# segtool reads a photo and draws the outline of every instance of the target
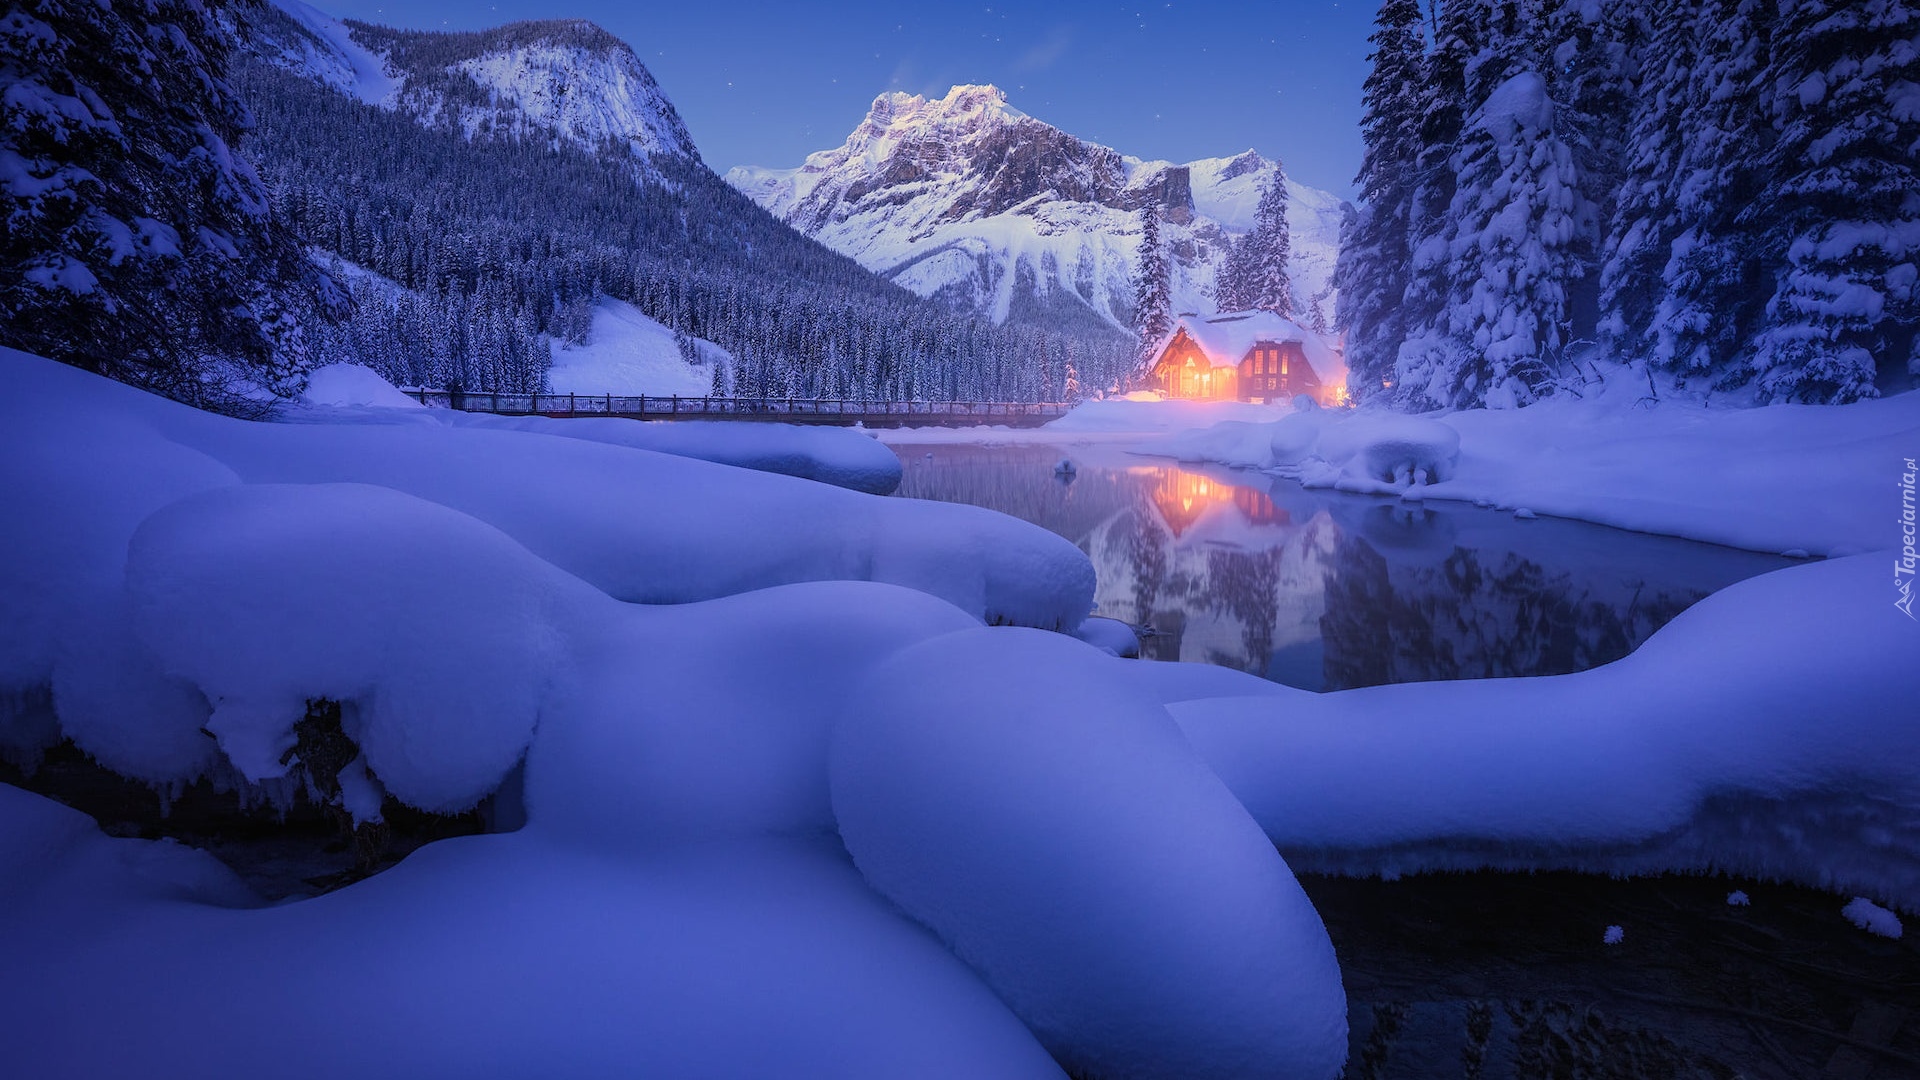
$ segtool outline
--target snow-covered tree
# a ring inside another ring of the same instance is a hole
[[[1355,180],[1361,204],[1343,223],[1340,250],[1332,283],[1339,295],[1335,326],[1346,334],[1346,356],[1356,397],[1365,398],[1390,380],[1398,347],[1407,334],[1403,304],[1411,255],[1410,220],[1420,154],[1421,88],[1426,60],[1421,31],[1422,15],[1417,0],[1384,0],[1376,18],[1370,72],[1364,84],[1363,159]]]
[[[1222,311],[1263,310],[1291,318],[1294,307],[1288,267],[1291,244],[1286,215],[1288,200],[1284,170],[1278,163],[1256,206],[1254,226],[1247,233],[1235,241],[1223,268],[1217,303]]]
[[[1140,209],[1142,229],[1134,286],[1135,329],[1139,337],[1143,362],[1146,350],[1153,347],[1171,326],[1171,281],[1170,268],[1162,245],[1159,223],[1159,205],[1151,201]]]
[[[1513,407],[1528,404],[1550,391],[1568,328],[1568,286],[1582,271],[1572,246],[1581,212],[1578,178],[1570,149],[1554,132],[1554,107],[1541,74],[1524,71],[1497,87],[1468,123],[1454,165],[1458,183],[1449,216],[1447,277],[1452,289],[1443,325],[1436,325],[1402,351],[1398,380],[1405,391],[1451,407]]]
[[[1467,97],[1466,68],[1479,51],[1484,32],[1482,0],[1435,0],[1434,42],[1426,57],[1423,76],[1419,81],[1420,148],[1408,218],[1409,254],[1401,315],[1409,340],[1442,321],[1451,287],[1447,279],[1446,235],[1448,228],[1447,214],[1456,186],[1453,157],[1464,119],[1472,107]]]
[[[1771,178],[1750,212],[1749,220],[1767,229],[1767,248],[1784,255],[1762,329],[1754,341],[1749,364],[1764,399],[1837,403],[1876,395],[1877,357],[1885,357],[1890,374],[1920,374],[1913,363],[1920,302],[1916,295],[1916,254],[1920,254],[1920,173],[1915,164],[1920,138],[1920,5],[1908,0],[1781,0],[1767,86],[1779,137],[1769,160]]]
[[[191,402],[228,409],[246,407],[254,390],[285,394],[299,388],[309,362],[297,315],[302,308],[336,309],[341,299],[272,212],[267,193],[251,164],[232,147],[251,119],[226,80],[231,41],[214,7],[191,0],[115,4],[28,0],[0,17],[0,209],[0,342],[63,360]]]
[[[1635,134],[1657,147],[1663,123],[1676,124],[1677,153],[1655,155],[1642,168],[1655,193],[1653,213],[1665,213],[1664,229],[1652,229],[1652,258],[1609,268],[1609,290],[1621,288],[1655,296],[1653,312],[1643,339],[1650,364],[1681,378],[1703,375],[1726,387],[1747,379],[1738,357],[1758,325],[1765,303],[1768,254],[1755,229],[1741,218],[1756,196],[1776,134],[1761,100],[1761,83],[1771,28],[1771,6],[1763,0],[1688,0],[1697,43],[1690,50],[1676,40],[1669,47],[1686,65],[1664,117],[1652,116]],[[1623,301],[1608,321],[1630,331],[1640,323],[1639,312]]]
[[[1555,0],[1547,6],[1547,39],[1543,51],[1549,92],[1556,105],[1556,132],[1571,148],[1580,186],[1582,214],[1577,221],[1574,250],[1585,271],[1570,284],[1569,305],[1571,332],[1580,339],[1597,337],[1601,263],[1617,195],[1621,190],[1629,156],[1628,137],[1639,93],[1643,61],[1658,62],[1659,54],[1646,55],[1645,45],[1661,20],[1649,16],[1647,0],[1603,4],[1587,0]]]

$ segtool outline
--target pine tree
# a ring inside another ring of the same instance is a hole
[[[1645,1],[1606,4],[1552,0],[1546,12],[1549,37],[1543,50],[1549,92],[1556,104],[1556,132],[1572,151],[1581,197],[1573,250],[1584,271],[1569,286],[1570,334],[1582,339],[1597,338],[1601,268],[1606,242],[1606,228],[1613,216],[1629,158],[1628,135],[1638,97],[1644,47],[1661,21],[1648,16]]]
[[[1146,352],[1154,347],[1171,327],[1171,288],[1170,269],[1161,242],[1158,203],[1149,203],[1140,209],[1142,232],[1135,278],[1134,303],[1136,332],[1140,343],[1140,362],[1149,361]]]
[[[1484,31],[1482,0],[1434,0],[1437,7],[1433,46],[1426,56],[1420,94],[1419,154],[1408,217],[1409,253],[1406,289],[1399,309],[1406,330],[1394,364],[1401,391],[1394,396],[1406,399],[1409,389],[1397,371],[1405,366],[1424,366],[1445,320],[1447,300],[1451,292],[1446,243],[1447,217],[1457,185],[1453,157],[1465,117],[1472,108],[1467,95],[1467,67],[1479,52]],[[1435,403],[1409,400],[1417,407],[1430,407]]]
[[[1420,151],[1420,84],[1426,62],[1418,0],[1384,0],[1376,17],[1370,73],[1364,85],[1362,132],[1365,149],[1356,182],[1362,205],[1345,220],[1332,286],[1338,290],[1337,328],[1346,335],[1346,356],[1356,397],[1363,399],[1389,381],[1399,346],[1407,335],[1403,303],[1411,254],[1410,222]]]
[[[1706,376],[1722,387],[1737,386],[1748,378],[1738,358],[1760,323],[1766,298],[1769,254],[1757,231],[1740,219],[1758,193],[1776,134],[1761,100],[1761,81],[1771,34],[1771,8],[1761,0],[1702,0],[1692,22],[1701,30],[1675,119],[1682,140],[1676,161],[1656,163],[1672,213],[1654,282],[1657,300],[1647,337],[1648,362],[1679,377]],[[1625,271],[1638,277],[1640,268],[1629,266]]]
[[[230,39],[215,9],[190,0],[111,5],[29,0],[0,20],[0,159],[14,163],[0,172],[7,226],[0,234],[0,341],[208,407],[246,410],[256,389],[282,395],[299,389],[309,362],[298,322],[301,308],[339,314],[344,299],[304,256],[291,233],[274,218],[265,186],[232,146],[251,119],[226,81]]]
[[[1633,358],[1646,354],[1654,311],[1661,299],[1660,274],[1681,229],[1676,178],[1688,145],[1699,136],[1692,126],[1696,66],[1701,63],[1702,17],[1707,0],[1654,0],[1649,16],[1656,29],[1631,122],[1623,172],[1615,192],[1599,275],[1599,334],[1616,357]]]
[[[1783,0],[1767,80],[1779,139],[1768,161],[1772,177],[1748,217],[1768,226],[1768,248],[1785,256],[1763,327],[1753,344],[1749,365],[1764,400],[1843,402],[1876,395],[1877,356],[1886,358],[1889,374],[1911,375],[1920,302],[1915,295],[1914,253],[1920,246],[1920,172],[1914,161],[1920,139],[1920,6],[1909,0]]]
[[[1286,214],[1288,200],[1284,170],[1278,163],[1257,204],[1253,228],[1235,242],[1223,268],[1226,288],[1220,303],[1222,310],[1263,310],[1290,317],[1294,309],[1291,283],[1287,267],[1290,257],[1290,235]]]
[[[1453,285],[1444,334],[1419,363],[1400,373],[1403,381],[1435,402],[1457,408],[1522,406],[1549,392],[1568,333],[1568,286],[1582,271],[1573,245],[1581,212],[1578,178],[1569,147],[1555,133],[1553,104],[1541,75],[1523,71],[1497,88],[1468,124],[1456,160],[1458,185],[1451,209],[1448,276]]]

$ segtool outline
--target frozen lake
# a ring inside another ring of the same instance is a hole
[[[1791,559],[1563,520],[1517,520],[1509,513],[1449,502],[1422,504],[1314,490],[1257,473],[1131,455],[1108,445],[896,445],[906,469],[899,495],[986,506],[1036,523],[1071,540],[1088,553],[1098,574],[1097,613],[1145,628],[1144,657],[1220,664],[1308,690],[1330,690],[1394,682],[1559,674],[1596,666],[1623,656],[1696,601],[1723,586],[1791,563]],[[1054,472],[1063,456],[1077,466],[1071,478]]]

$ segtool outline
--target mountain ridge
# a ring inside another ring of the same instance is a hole
[[[1131,280],[1138,257],[1138,208],[1157,202],[1165,219],[1176,310],[1213,310],[1214,281],[1232,239],[1250,228],[1260,191],[1281,168],[1255,151],[1185,163],[1142,160],[1062,131],[1011,106],[1004,91],[990,84],[959,84],[940,99],[895,92],[881,94],[841,146],[812,153],[796,168],[734,167],[724,177],[782,220],[920,295],[938,297],[1005,323],[1022,307],[1058,316],[1074,306],[1112,326],[1131,329]],[[1335,297],[1330,285],[1344,203],[1335,196],[1287,180],[1297,310],[1310,322],[1329,322]]]

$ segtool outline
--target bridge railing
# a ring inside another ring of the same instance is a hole
[[[506,415],[542,415],[559,417],[614,416],[646,418],[743,417],[844,418],[848,419],[934,417],[950,419],[1025,420],[1063,416],[1071,406],[1065,403],[951,401],[882,401],[830,398],[677,396],[556,393],[519,393],[410,389],[404,392],[427,406]]]

